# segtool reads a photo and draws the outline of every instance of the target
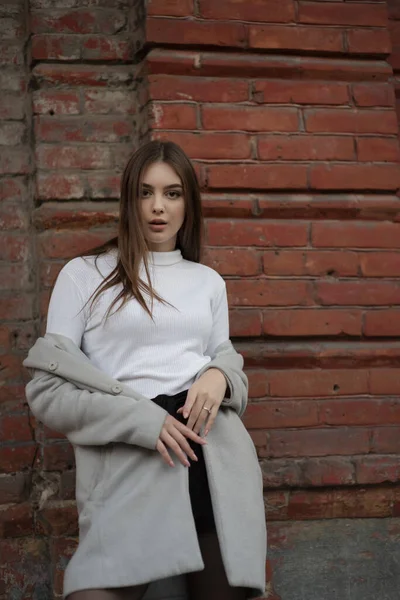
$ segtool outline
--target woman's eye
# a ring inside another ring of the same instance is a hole
[[[149,196],[151,192],[148,190],[142,190],[142,198],[146,198],[149,197]]]
[[[180,197],[181,195],[182,194],[178,191],[171,191],[167,193],[169,198],[172,199],[176,199]]]

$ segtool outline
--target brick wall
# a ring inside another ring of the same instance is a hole
[[[24,404],[22,358],[43,327],[50,287],[63,262],[73,255],[113,235],[117,216],[118,181],[127,155],[144,138],[170,138],[181,144],[193,159],[202,185],[207,224],[207,261],[226,278],[231,309],[231,328],[236,347],[245,355],[252,401],[244,419],[257,447],[265,478],[266,511],[269,521],[400,516],[399,463],[400,440],[399,365],[400,303],[399,144],[394,92],[397,72],[399,2],[390,2],[390,26],[385,2],[314,2],[283,0],[148,0],[146,17],[142,1],[18,0],[2,3],[0,25],[4,38],[0,53],[1,219],[5,234],[0,256],[2,324],[0,328],[1,360],[7,382],[0,389],[1,430],[0,527],[4,537],[0,548],[8,557],[0,581],[0,598],[46,600],[61,595],[62,571],[75,545],[76,525],[73,451],[67,442],[31,419]]]

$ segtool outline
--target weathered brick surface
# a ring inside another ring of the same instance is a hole
[[[144,139],[173,139],[192,157],[202,186],[206,225],[205,261],[227,279],[232,337],[244,355],[252,399],[244,419],[257,448],[264,477],[266,512],[269,521],[386,517],[400,515],[398,455],[400,451],[398,362],[400,358],[399,199],[400,178],[398,130],[400,85],[399,4],[397,0],[364,2],[281,0],[108,0],[14,0],[0,6],[0,226],[3,232],[0,254],[0,362],[6,381],[0,388],[0,530],[4,539],[1,553],[8,557],[0,577],[0,598],[47,600],[61,595],[63,570],[75,547],[77,528],[74,495],[74,459],[71,445],[59,434],[39,424],[28,414],[23,392],[27,376],[20,361],[44,327],[50,289],[64,261],[115,234],[121,173],[128,154]],[[270,598],[290,598],[274,556],[266,571],[279,572]],[[280,536],[293,535],[280,524],[271,526],[271,548],[286,547]],[[351,600],[377,596],[359,592]],[[44,494],[48,499],[39,511],[38,503]]]

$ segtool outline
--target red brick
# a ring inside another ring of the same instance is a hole
[[[32,58],[35,60],[79,60],[81,56],[80,40],[79,36],[65,35],[58,35],[38,34],[31,37],[31,48]]]
[[[66,500],[75,500],[76,494],[76,470],[70,470],[60,474],[60,490],[59,494],[61,499]]]
[[[99,232],[81,231],[46,232],[38,236],[38,245],[42,257],[54,259],[64,259],[73,257],[102,243],[113,237],[113,232],[104,230]]]
[[[178,77],[160,74],[158,75],[150,75],[148,79],[149,90],[149,94],[152,100],[183,100],[203,102],[223,102],[223,103],[247,101],[249,97],[249,85],[247,80],[228,78],[220,78]]]
[[[53,570],[53,580],[54,592],[61,596],[63,591],[63,587],[65,567],[76,550],[77,544],[77,540],[69,538],[59,537],[61,538],[50,538],[51,560],[54,567]]]
[[[26,408],[25,385],[21,383],[9,383],[5,382],[0,388],[0,408],[1,412],[5,414],[7,413],[24,410]]]
[[[4,120],[9,119],[18,120],[24,118],[25,114],[25,100],[24,96],[20,94],[18,95],[6,92],[2,92],[0,96],[0,119]]]
[[[131,118],[111,116],[101,117],[96,116],[90,117],[86,116],[84,117],[71,117],[56,120],[52,117],[40,117],[35,119],[35,132],[36,140],[47,142],[105,142],[109,143],[122,142],[128,142],[132,139],[134,131],[134,124]]]
[[[95,35],[91,36],[86,36],[83,42],[82,53],[83,60],[98,61],[132,61],[133,55],[132,42],[130,38],[120,37],[111,37],[104,35]]]
[[[193,0],[149,0],[147,7],[147,14],[150,16],[158,15],[159,16],[176,16],[174,17],[192,16],[194,8],[193,4]]]
[[[344,83],[283,80],[263,80],[261,79],[254,82],[253,93],[253,98],[256,103],[281,103],[313,105],[313,104],[322,105],[326,104],[333,105],[348,104],[349,100],[348,86]]]
[[[354,467],[351,460],[347,458],[329,457],[327,458],[312,458],[304,461],[303,468],[302,479],[301,484],[305,486],[313,486],[317,487],[334,486],[351,485],[355,483]]]
[[[23,47],[20,40],[16,43],[6,39],[0,41],[0,66],[20,66],[24,64],[24,58]]]
[[[279,132],[298,131],[299,118],[297,109],[293,108],[257,107],[234,106],[230,107],[210,106],[204,106],[202,109],[202,121],[205,129],[226,130],[263,131]]]
[[[84,92],[84,111],[97,114],[120,114],[124,115],[129,114],[134,114],[136,111],[136,104],[134,96],[132,92],[128,90],[112,90],[92,89]]]
[[[296,251],[276,250],[263,253],[263,264],[264,272],[268,275],[303,275],[336,277],[341,276],[355,276],[359,275],[359,258],[356,252],[334,251]]]
[[[0,222],[2,230],[14,230],[18,229],[23,230],[27,230],[29,226],[29,218],[27,213],[23,206],[19,204],[12,202],[5,203],[0,204]]]
[[[397,399],[381,400],[375,399],[338,399],[334,401],[325,401],[320,403],[320,422],[329,425],[387,425],[400,424],[400,401]],[[398,385],[396,389],[400,389]],[[373,373],[374,369],[370,371]]]
[[[31,20],[31,29],[33,33],[60,33],[79,34],[102,33],[109,35],[113,35],[123,29],[126,24],[126,17],[122,12],[115,10],[110,10],[102,9],[101,11],[97,10],[76,10],[58,13],[48,10],[44,12],[33,12]]]
[[[397,120],[394,111],[384,110],[370,110],[366,109],[362,110],[336,109],[312,109],[310,110],[305,110],[306,130],[310,132],[357,133],[371,133],[396,134],[398,130]]]
[[[355,151],[353,139],[349,137],[329,136],[315,136],[307,134],[308,135],[278,135],[260,136],[258,139],[258,155],[261,160],[355,160]]]
[[[397,277],[399,274],[399,267],[400,253],[396,252],[368,252],[360,254],[360,266],[363,275],[369,277]]]
[[[309,305],[313,303],[309,282],[288,280],[284,281],[262,279],[254,280],[227,280],[227,286],[229,299],[232,306],[290,306]]]
[[[307,187],[307,166],[297,164],[242,164],[236,165],[213,165],[206,168],[206,176],[207,184],[210,189],[257,189],[261,190],[270,189],[303,189]]]
[[[246,370],[246,375],[248,379],[249,389],[249,398],[259,398],[267,396],[268,392],[268,383],[267,372],[264,370],[249,369],[251,370]],[[249,405],[246,411],[250,411],[250,416],[252,413],[251,406]],[[249,412],[246,413],[249,415]]]
[[[4,475],[0,477],[0,505],[16,503],[21,503],[29,498],[30,486],[30,479],[28,474],[20,473],[13,475]]]
[[[365,306],[372,306],[400,304],[400,286],[398,283],[386,281],[360,281],[350,282],[346,281],[334,282],[327,282],[321,281],[316,283],[316,290],[319,301],[322,305],[344,305],[352,306],[356,305]]]
[[[55,443],[44,446],[43,451],[43,469],[49,471],[55,470],[56,471],[61,471],[69,469],[75,466],[73,447],[66,441],[65,442]]]
[[[113,166],[113,157],[114,149],[100,145],[82,146],[71,146],[51,145],[39,144],[36,149],[37,164],[39,168],[46,169],[107,169]]]
[[[1,181],[0,192],[0,201],[14,201],[21,202],[27,193],[27,186],[25,180],[22,178],[7,178],[3,177]]]
[[[266,49],[295,50],[305,51],[328,52],[343,52],[344,48],[343,43],[343,34],[340,30],[311,27],[283,26],[259,25],[251,25],[249,28],[249,48]]]
[[[50,572],[48,561],[48,556],[47,541],[43,539],[36,539],[31,536],[25,539],[9,540],[11,539],[0,541],[0,553],[2,557],[6,557],[6,561],[2,561],[0,567],[0,589],[10,591],[16,590],[21,599],[26,600],[36,597],[37,593],[43,597],[42,590],[46,590],[44,593],[51,589]]]
[[[230,275],[243,276],[258,275],[261,271],[261,263],[259,255],[256,250],[245,248],[206,248],[202,262],[214,269],[223,276]]]
[[[23,143],[26,133],[26,128],[24,123],[18,122],[4,122],[4,121],[0,123],[0,146],[9,146],[18,145]]]
[[[8,18],[3,16],[4,12],[0,22],[0,35],[2,40],[8,39],[14,41],[18,40],[22,40],[26,35],[26,29],[23,20],[16,18],[12,18],[12,15]],[[6,8],[5,14],[7,14],[7,10]]]
[[[57,199],[79,199],[85,197],[85,192],[84,183],[80,175],[68,174],[61,174],[53,173],[49,174],[39,173],[37,177],[37,197],[44,200]]]
[[[310,336],[338,336],[342,335],[353,336],[360,336],[362,329],[362,312],[353,310],[326,310],[307,309],[301,310],[263,311],[263,333],[269,336],[287,337]]]
[[[80,112],[79,103],[79,93],[74,91],[54,90],[38,90],[32,94],[33,106],[33,112],[37,114],[77,114]]]
[[[29,238],[25,235],[2,234],[2,242],[3,242],[0,246],[0,260],[15,261],[23,261],[27,260],[29,255],[30,249],[30,242]]]
[[[12,264],[0,264],[0,290],[9,291],[20,291],[24,290],[28,291],[33,289],[34,283],[31,273],[31,265],[22,263]],[[0,210],[0,220],[2,215]]]
[[[330,370],[310,369],[305,370],[275,371],[269,371],[270,390],[269,390],[270,396],[285,397],[294,397],[298,398],[303,397],[330,396],[364,394],[368,393],[368,371],[360,369],[334,369]]]
[[[243,134],[232,134],[228,133],[222,134],[205,132],[201,134],[197,133],[175,133],[169,132],[164,132],[156,133],[153,139],[163,139],[175,142],[183,148],[190,158],[197,159],[246,159],[251,157],[250,137]]]
[[[301,467],[302,466],[301,461],[279,459],[273,460],[269,459],[261,461],[260,467],[261,466],[263,477],[264,488],[276,488],[295,487],[300,486],[302,480]],[[254,431],[248,432],[252,435],[260,432]]]
[[[375,428],[373,431],[373,437],[371,443],[371,452],[376,453],[398,454],[400,451],[400,427],[396,426],[388,427]]]
[[[102,172],[96,173],[90,172],[87,176],[89,187],[89,193],[92,198],[119,198],[120,192],[120,185],[121,175],[113,172],[108,173],[106,172]]]
[[[197,110],[196,106],[189,104],[164,104],[153,102],[150,107],[151,128],[158,129],[197,129]]]
[[[130,85],[132,81],[132,70],[131,66],[117,65],[89,65],[75,64],[71,65],[67,64],[37,64],[33,70],[33,75],[36,83],[42,85],[54,86],[65,85],[69,87],[80,86],[92,86],[101,87]]]
[[[29,424],[29,416],[26,412],[25,414],[19,414],[0,417],[0,436],[3,442],[16,441],[21,442],[33,441],[33,437],[32,430]]]
[[[398,164],[393,163],[391,164],[384,164],[367,165],[362,164],[346,165],[339,164],[335,165],[315,165],[311,167],[310,174],[310,186],[312,189],[345,190],[397,190],[400,186],[400,172]]]
[[[397,456],[367,456],[363,457],[354,457],[356,472],[356,477],[357,483],[363,485],[367,484],[392,483],[398,483],[400,480],[400,462]]]
[[[304,400],[301,401],[297,400],[287,400],[258,402],[250,403],[247,408],[244,418],[244,424],[249,429],[273,429],[297,427],[309,427],[318,425],[318,407],[316,402]],[[250,397],[257,397],[252,395],[250,386]]]
[[[352,86],[352,94],[355,104],[362,107],[378,107],[376,106],[391,107],[395,105],[395,98],[393,85],[389,84],[375,83],[371,82],[366,84],[359,83]]]
[[[156,18],[149,17],[146,22],[146,41],[151,44],[188,45],[204,45],[226,47],[239,47],[243,48],[247,46],[247,32],[244,25],[240,23],[227,23],[200,21],[181,21],[176,19]]]
[[[260,336],[262,331],[261,320],[261,312],[256,310],[250,310],[234,310],[230,311],[230,335],[233,337],[256,337]]]
[[[381,27],[386,27],[388,22],[387,15],[387,8],[383,3],[379,4],[373,4],[365,2],[348,3],[338,2],[322,2],[318,1],[312,2],[299,1],[298,23],[305,23],[335,25],[353,25]]]
[[[7,175],[11,174],[18,175],[29,175],[32,170],[31,158],[29,148],[24,145],[22,146],[16,146],[8,148],[7,153],[3,152],[0,158],[0,175]]]
[[[274,457],[295,456],[319,456],[363,454],[369,452],[369,430],[364,428],[354,429],[350,429],[346,427],[340,428],[331,428],[292,430],[270,430],[267,448],[268,456]]]
[[[347,31],[347,45],[349,53],[374,55],[375,54],[390,54],[391,50],[391,41],[389,33],[386,29],[358,29],[352,28]]]
[[[400,380],[398,377],[397,369],[392,368],[375,368],[370,370],[370,393],[380,395],[399,394],[400,390]],[[396,403],[394,410],[397,414],[397,418],[392,417],[393,424],[399,420],[399,408]],[[394,399],[393,402],[397,402]]]
[[[382,310],[366,311],[364,319],[364,335],[370,337],[385,337],[400,336],[400,310],[392,309]]]
[[[22,504],[0,508],[0,538],[14,538],[33,534],[34,530],[33,512],[31,504],[26,503]]]
[[[394,494],[392,489],[347,489],[324,491],[317,490],[299,491],[293,491],[290,496],[289,503],[285,517],[291,520],[318,519],[369,518],[373,517],[378,518],[393,516]]]
[[[248,21],[283,22],[290,22],[294,20],[295,16],[295,9],[293,0],[268,0],[268,4],[263,0],[254,0],[250,3],[246,0],[220,0],[216,2],[213,0],[199,0],[199,6],[200,16],[209,19],[235,20]]]
[[[361,248],[400,248],[400,224],[384,222],[352,222],[326,221],[312,223],[312,243],[314,247]]]
[[[306,222],[270,221],[258,221],[254,222],[245,220],[207,220],[207,240],[210,245],[225,246],[258,246],[262,247],[279,246],[303,246],[307,244],[308,234],[308,225]]]
[[[0,358],[0,363],[2,371],[2,375],[5,380],[14,380],[21,379],[22,369],[21,360],[19,356],[13,353],[14,354],[2,354]],[[8,315],[4,312],[2,312],[3,318]],[[12,320],[11,318],[6,320]]]
[[[357,155],[359,161],[368,161],[373,162],[377,161],[381,162],[385,161],[390,162],[396,162],[400,161],[400,155],[399,142],[397,138],[360,137],[356,139],[357,147]]]
[[[36,528],[37,535],[58,536],[62,535],[67,536],[71,535],[73,536],[78,534],[78,526],[77,511],[75,503],[53,502],[37,513]]]
[[[6,320],[15,320],[32,319],[34,314],[34,298],[28,294],[21,296],[14,293],[12,296],[6,297],[0,297],[0,314],[5,316]]]
[[[13,473],[23,471],[31,468],[36,454],[36,447],[33,443],[28,445],[18,446],[3,446],[0,450],[0,472],[5,473]]]

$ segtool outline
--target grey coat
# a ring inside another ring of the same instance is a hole
[[[34,377],[26,386],[27,400],[34,415],[46,425],[65,434],[74,446],[76,461],[76,496],[79,519],[79,545],[66,570],[64,582],[64,596],[81,589],[130,586],[171,577],[204,568],[191,509],[187,469],[176,460],[174,469],[164,463],[155,447],[167,413],[157,405],[95,367],[77,345],[63,335],[47,334],[37,340],[23,363]],[[229,585],[249,587],[249,597],[260,596],[265,590],[266,533],[261,472],[253,443],[240,418],[245,409],[247,400],[247,380],[242,370],[243,360],[228,341],[217,349],[216,357],[197,376],[212,367],[219,368],[226,376],[232,396],[223,401],[204,452],[217,531]]]

